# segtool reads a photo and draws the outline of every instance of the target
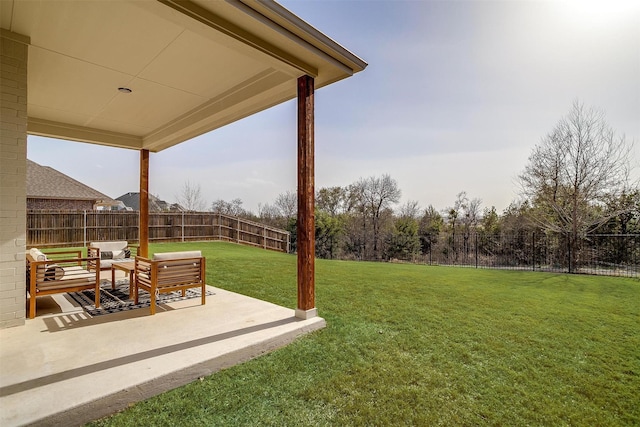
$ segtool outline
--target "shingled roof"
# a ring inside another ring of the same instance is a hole
[[[177,203],[170,204],[149,193],[148,206],[149,204],[149,211],[154,212],[160,212],[167,211],[180,212],[186,210]],[[116,200],[123,202],[125,206],[129,207],[133,210],[140,210],[140,192],[129,192],[117,198]]]
[[[90,200],[97,204],[106,205],[118,205],[119,202],[96,190],[50,167],[40,165],[32,161],[27,159],[27,198],[65,199],[72,200]]]

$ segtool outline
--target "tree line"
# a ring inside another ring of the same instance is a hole
[[[446,210],[438,210],[431,205],[423,207],[411,199],[400,206],[401,190],[390,175],[370,176],[345,186],[321,188],[316,192],[316,255],[321,258],[371,260],[413,260],[430,251],[443,239],[467,241],[471,235],[491,236],[500,234],[516,236],[524,233],[553,234],[560,235],[566,241],[567,263],[577,265],[585,236],[593,233],[640,234],[640,193],[638,183],[631,180],[633,144],[615,133],[607,123],[602,112],[575,102],[570,112],[533,148],[526,166],[518,178],[520,186],[520,198],[499,214],[494,207],[482,208],[482,201],[461,191]],[[293,251],[296,237],[297,194],[289,191],[279,195],[273,203],[260,205],[256,214],[244,209],[240,198],[231,201],[215,200],[210,207],[211,211],[248,218],[291,231]],[[186,183],[180,202],[189,209],[199,198],[199,188]]]

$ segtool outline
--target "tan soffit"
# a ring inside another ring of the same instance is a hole
[[[32,134],[126,148],[159,151],[296,97],[296,79],[306,73],[316,79],[317,88],[351,76],[367,67],[365,62],[273,1],[167,0],[117,0],[69,1],[1,0],[0,5],[1,29],[30,38],[28,70],[28,133]],[[131,88],[131,93],[118,92],[119,87]]]

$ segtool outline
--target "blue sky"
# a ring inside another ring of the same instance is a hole
[[[316,92],[316,188],[349,185],[360,178],[390,174],[402,190],[402,203],[416,199],[422,208],[431,205],[440,210],[452,205],[458,192],[466,191],[470,198],[481,198],[483,207],[495,206],[500,212],[519,196],[515,178],[524,168],[531,150],[569,111],[575,99],[604,111],[611,127],[635,143],[635,166],[640,160],[640,2],[626,1],[407,1],[283,0],[281,4],[368,62],[366,71]],[[278,194],[296,189],[296,106],[294,100],[151,156],[150,192],[172,203],[186,182],[200,186],[207,207],[216,199],[242,199],[246,208],[257,212],[258,204],[272,203]],[[52,167],[114,198],[138,190],[138,152],[134,151],[28,137],[28,157],[35,162]]]

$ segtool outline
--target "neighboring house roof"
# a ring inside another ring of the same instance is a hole
[[[37,163],[27,159],[27,198],[56,199],[79,200],[89,200],[99,205],[118,205],[117,201],[98,191],[48,166],[42,166]]]
[[[182,211],[184,210],[178,203],[170,204],[164,201],[153,195],[149,195],[149,211]],[[125,205],[133,210],[140,210],[140,192],[129,192],[117,198],[116,200],[123,202]]]

